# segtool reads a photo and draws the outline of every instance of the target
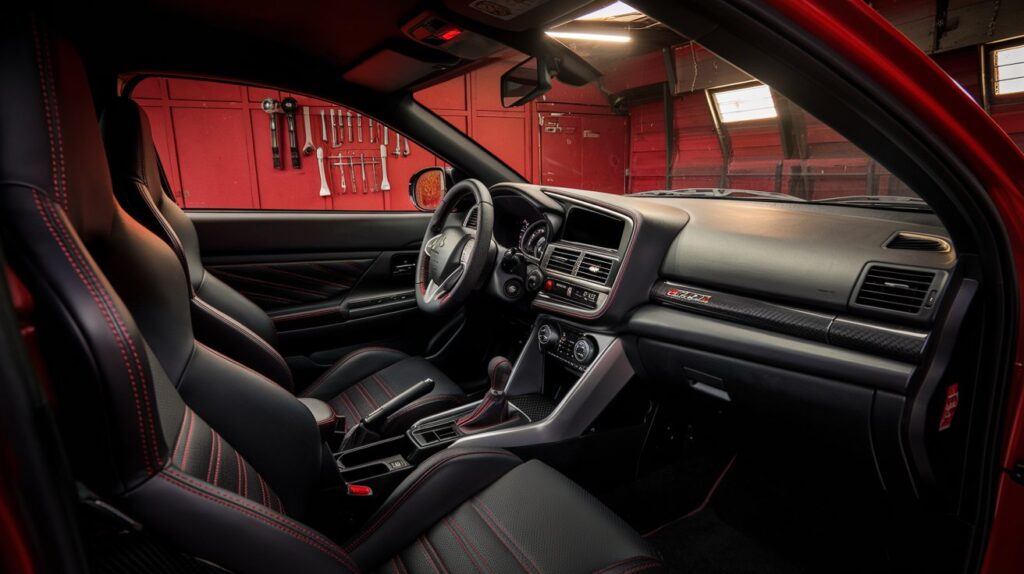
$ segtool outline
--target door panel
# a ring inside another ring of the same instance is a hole
[[[373,343],[394,346],[412,353],[421,353],[438,326],[438,321],[419,312],[414,297],[414,271],[417,254],[430,214],[418,213],[390,213],[189,211],[199,234],[205,266],[215,275],[268,311],[278,328],[282,350],[291,362],[325,364],[352,346]]]

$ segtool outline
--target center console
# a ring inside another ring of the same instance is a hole
[[[576,317],[587,318],[599,316],[611,298],[621,266],[630,247],[634,229],[634,221],[621,213],[566,197],[558,197],[568,205],[565,222],[562,226],[559,239],[548,246],[540,262],[540,270],[546,278],[534,301],[535,307]]]

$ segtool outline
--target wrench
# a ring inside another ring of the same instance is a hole
[[[271,146],[274,169],[283,169],[282,161],[280,152],[279,141],[277,130],[277,122],[276,115],[282,111],[278,102],[272,98],[266,98],[261,103],[262,110],[271,116],[270,117]]]
[[[326,117],[326,113],[325,109],[320,111],[321,121],[322,134],[321,140],[325,145],[328,141],[327,128]]]
[[[321,184],[319,192],[319,197],[327,197],[331,195],[331,191],[328,185],[324,167],[324,152],[322,147],[317,147],[316,154],[318,165]]]
[[[330,156],[330,158],[334,158],[338,161],[331,163],[331,165],[338,167],[339,173],[340,185],[341,193],[343,194],[347,193],[346,188],[345,174],[343,169],[344,165],[343,156],[337,155],[339,156]]]
[[[401,135],[396,132],[395,135],[395,147],[392,153],[395,157],[399,157],[401,154],[400,145]]]
[[[383,131],[383,145],[387,146],[389,143],[389,128],[386,126],[384,126]]]
[[[312,138],[310,118],[310,111],[308,106],[303,106],[303,117],[305,133],[305,143],[302,149],[303,156],[308,156],[313,153],[314,149]]]
[[[403,139],[403,148],[402,155],[405,156],[409,156],[410,154],[410,149],[408,141],[407,137]]]
[[[301,168],[300,154],[297,142],[296,121],[295,115],[298,108],[297,101],[291,97],[286,97],[282,102],[282,108],[284,111],[286,120],[292,168],[297,169]]]
[[[362,188],[364,194],[368,193],[365,166],[364,154],[360,152],[360,164],[362,176]]]
[[[335,111],[332,107],[330,110],[331,135],[330,144],[331,148],[335,148],[338,147],[337,142],[336,122],[335,117]]]
[[[373,119],[368,118],[369,124],[369,142],[374,144],[375,140],[375,132],[374,123]]]
[[[370,191],[373,192],[377,191],[377,182],[376,167],[376,163],[375,159],[370,161],[371,169],[371,176],[372,176],[371,180]]]
[[[357,112],[357,126],[358,130],[357,132],[358,138],[358,142],[361,143],[363,142],[363,136],[362,115]]]
[[[352,125],[352,112],[348,110],[347,115],[347,121],[346,125],[347,135],[348,142],[353,142]]]
[[[380,187],[381,191],[389,191],[391,187],[388,176],[387,169],[387,148],[386,144],[380,144],[380,161],[382,168],[382,179]],[[386,140],[387,128],[385,128],[385,142]]]

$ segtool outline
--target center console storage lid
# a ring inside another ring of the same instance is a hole
[[[319,399],[305,397],[297,399],[307,407],[313,416],[318,427],[329,426],[333,428],[337,415],[332,406],[326,402]]]

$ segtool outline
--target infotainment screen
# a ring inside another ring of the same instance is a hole
[[[625,223],[622,219],[582,208],[574,207],[569,210],[565,224],[562,239],[568,241],[605,248],[615,249],[619,247],[625,227]]]

